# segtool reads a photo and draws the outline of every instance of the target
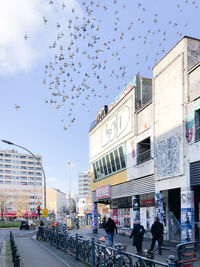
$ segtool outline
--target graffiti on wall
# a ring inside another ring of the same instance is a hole
[[[108,111],[109,111],[125,96],[135,85],[136,87],[136,75],[135,77],[131,79],[131,80],[123,89],[120,93],[120,94],[117,95],[114,100],[108,107]]]
[[[187,68],[189,69],[193,67],[196,63],[200,61],[200,41],[193,39],[188,39],[188,47],[187,62],[188,60],[187,64]]]
[[[186,138],[188,142],[188,143],[192,140],[193,136],[193,133],[194,129],[193,131],[194,119],[194,103],[190,103],[187,107],[186,114]]]
[[[191,103],[187,106],[186,111],[186,138],[189,144],[190,141],[191,142],[192,139],[194,134],[194,126],[195,114],[195,110],[196,110],[200,109],[200,101],[194,104],[194,102]]]
[[[160,177],[172,176],[180,173],[180,147],[181,137],[177,135],[176,135],[164,140],[160,141],[157,145],[156,150],[157,173],[157,176]]]

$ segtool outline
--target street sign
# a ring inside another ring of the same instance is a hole
[[[37,204],[39,205],[40,203],[38,200]]]
[[[42,212],[43,217],[48,217],[48,209],[43,209]]]

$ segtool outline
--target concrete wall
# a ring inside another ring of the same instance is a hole
[[[154,83],[153,90],[154,112],[154,138],[155,149],[154,153],[155,157],[155,169],[156,191],[163,190],[184,186],[186,186],[186,179],[184,175],[183,160],[184,151],[183,148],[183,132],[184,110],[184,93],[185,89],[184,85],[185,79],[186,59],[185,53],[186,49],[186,39],[184,38],[153,68]]]

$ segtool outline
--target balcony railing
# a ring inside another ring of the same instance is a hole
[[[137,159],[137,165],[138,165],[151,159],[151,150],[148,150],[142,153],[138,154]]]

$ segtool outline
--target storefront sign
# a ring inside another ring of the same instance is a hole
[[[103,199],[110,198],[111,196],[111,187],[110,185],[106,185],[101,187],[100,187],[96,189],[96,199]]]

